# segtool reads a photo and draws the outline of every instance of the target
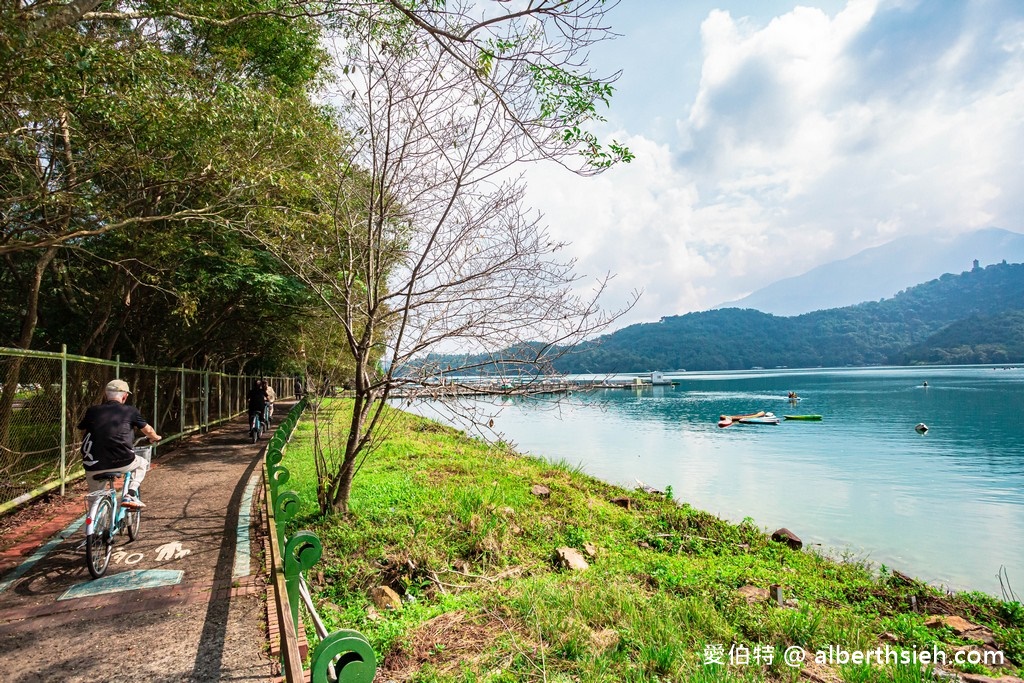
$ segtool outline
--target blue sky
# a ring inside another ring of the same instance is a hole
[[[589,63],[601,74],[622,70],[607,122],[595,132],[629,144],[637,160],[596,177],[579,179],[553,167],[531,168],[527,174],[530,202],[544,214],[552,235],[571,241],[579,272],[593,278],[608,272],[617,274],[604,306],[615,309],[634,288],[645,290],[641,302],[623,323],[706,309],[776,281],[905,235],[953,234],[993,226],[1022,232],[1024,125],[1024,3],[1013,0],[976,1],[850,0],[823,2],[625,0],[610,13],[610,24],[623,37],[594,47]]]

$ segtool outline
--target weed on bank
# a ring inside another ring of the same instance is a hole
[[[895,572],[878,572],[859,562],[839,561],[773,541],[751,521],[733,525],[663,494],[621,489],[580,473],[577,467],[516,454],[425,419],[395,412],[385,439],[363,464],[354,480],[348,516],[317,514],[312,420],[301,420],[284,458],[304,511],[292,524],[315,531],[325,547],[322,561],[309,573],[316,603],[329,628],[354,628],[367,636],[378,657],[378,680],[434,682],[593,681],[937,681],[934,663],[921,660],[941,651],[948,659],[939,669],[994,676],[1018,674],[1024,659],[1024,607],[979,593],[947,594]],[[337,400],[320,414],[334,420],[336,436],[348,419],[351,403]],[[573,548],[589,567],[569,570],[556,559],[559,548]],[[399,599],[393,608],[374,605],[384,587]],[[1001,651],[1006,664],[994,667],[984,654]],[[782,605],[768,591],[775,585],[781,590]],[[959,651],[964,664],[953,665]]]

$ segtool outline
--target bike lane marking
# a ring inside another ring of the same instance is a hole
[[[131,570],[114,574],[70,587],[57,599],[59,601],[142,589],[176,585],[180,583],[184,574],[184,570],[166,570],[149,569],[145,570]]]
[[[106,593],[174,585],[182,582],[183,570],[132,570],[73,586],[56,599],[63,600]],[[4,592],[62,542],[73,535],[85,521],[84,515],[52,538],[28,558],[11,571],[0,584],[0,593]],[[192,553],[190,549],[183,548],[181,542],[171,542],[156,548],[158,562],[182,558]],[[130,552],[120,549],[113,553],[112,559],[116,565],[122,562],[128,565],[136,564],[144,558],[144,552]]]
[[[263,473],[261,468],[257,467],[253,472],[248,482],[241,501],[238,520],[236,528],[236,543],[232,579],[238,579],[250,575],[250,532],[252,501],[256,486]]]
[[[83,515],[72,523],[62,531],[55,535],[28,558],[14,569],[8,575],[0,584],[0,595],[4,592],[36,564],[61,543],[75,533],[85,521],[87,516]]]

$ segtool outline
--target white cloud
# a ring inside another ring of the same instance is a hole
[[[530,169],[530,200],[544,211],[555,235],[571,240],[582,271],[594,277],[608,271],[619,273],[607,304],[613,308],[635,287],[646,291],[630,322],[709,308],[780,279],[906,234],[927,232],[954,233],[992,225],[1022,231],[1021,156],[1024,133],[1024,10],[1011,1],[965,6],[952,12],[932,4],[852,0],[834,16],[816,8],[796,7],[759,25],[721,10],[709,11],[701,27],[701,78],[687,111],[662,111],[658,92],[649,93],[645,121],[626,122],[627,131],[607,136],[626,141],[638,158],[631,164],[591,179],[568,177],[549,168]],[[650,120],[676,117],[678,136],[656,142],[638,133]]]

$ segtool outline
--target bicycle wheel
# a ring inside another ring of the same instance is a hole
[[[97,502],[93,519],[94,533],[87,535],[86,546],[86,556],[88,569],[92,577],[97,579],[104,575],[109,563],[113,545],[113,540],[111,534],[113,515],[113,504],[109,496],[105,496]]]
[[[135,509],[137,510],[127,510],[125,517],[125,526],[130,541],[135,541],[138,537],[141,525],[141,510]]]

